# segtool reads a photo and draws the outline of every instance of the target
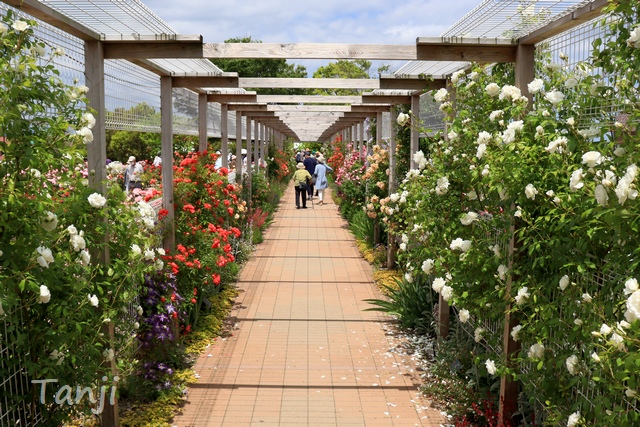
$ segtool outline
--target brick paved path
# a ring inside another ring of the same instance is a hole
[[[232,426],[440,426],[443,420],[439,412],[427,408],[427,403],[416,396],[419,381],[409,357],[392,350],[398,343],[385,332],[391,320],[380,313],[362,311],[370,306],[362,300],[380,296],[373,283],[371,267],[360,256],[345,222],[330,198],[327,205],[295,210],[293,186],[283,198],[273,224],[265,235],[265,239],[242,270],[238,285],[241,294],[231,315],[235,323],[233,335],[217,342],[199,358],[194,368],[200,379],[189,389],[189,397],[181,415],[175,418],[172,424],[179,427]]]

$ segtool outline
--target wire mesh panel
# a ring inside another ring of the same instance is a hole
[[[31,426],[42,425],[43,420],[42,415],[38,407],[32,405],[31,396],[32,385],[23,367],[26,360],[29,356],[16,351],[15,344],[18,338],[23,332],[21,328],[23,323],[21,313],[17,317],[21,321],[15,324],[5,321],[0,322],[0,427]]]

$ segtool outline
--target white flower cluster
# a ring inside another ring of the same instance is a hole
[[[70,225],[67,229],[70,237],[70,244],[73,250],[80,253],[79,261],[83,266],[88,266],[90,262],[90,254],[86,247],[86,242],[84,238],[84,231],[78,231],[74,225]]]
[[[626,306],[625,319],[630,323],[640,319],[640,291],[637,280],[634,278],[628,280],[625,284],[625,295],[628,295],[628,298],[626,302]]]
[[[437,293],[441,295],[445,301],[449,301],[453,295],[453,288],[446,284],[448,279],[452,278],[448,274],[446,279],[441,277],[435,278],[432,284],[432,289]]]
[[[527,100],[522,95],[520,89],[515,86],[511,85],[506,85],[501,88],[499,95],[499,100],[509,100],[515,103],[524,99]]]
[[[635,187],[634,183],[637,173],[637,166],[633,164],[628,166],[625,174],[618,182],[615,192],[618,198],[619,203],[622,205],[629,199],[633,200],[637,197],[638,193]]]
[[[53,213],[49,211],[47,211],[41,223],[41,225],[44,230],[49,232],[55,230],[58,224],[58,216]]]
[[[116,178],[119,174],[123,173],[127,166],[123,164],[119,161],[113,161],[106,166],[107,172],[110,176],[112,178]]]
[[[430,274],[432,271],[434,264],[434,260],[430,258],[424,261],[423,262],[421,268],[425,274]]]
[[[530,296],[530,294],[528,288],[526,286],[519,289],[517,294],[515,298],[516,305],[520,305],[527,301]]]
[[[462,309],[459,313],[459,320],[463,323],[467,323],[470,318],[470,314],[468,310],[466,309]]]
[[[155,228],[156,224],[156,220],[157,216],[155,210],[147,203],[143,201],[138,201],[138,209],[141,219],[143,226],[148,230]]]
[[[461,224],[464,225],[470,225],[474,222],[478,220],[479,216],[477,213],[473,212],[468,212],[461,218],[460,219]]]
[[[97,208],[102,208],[106,203],[106,198],[100,194],[98,193],[92,193],[88,198],[89,203],[92,207]]]
[[[630,33],[630,37],[626,40],[627,44],[629,47],[640,48],[640,26],[635,27]]]
[[[404,125],[410,124],[410,120],[411,118],[409,114],[401,113],[399,113],[397,117],[397,124],[401,126],[406,126]]]
[[[427,160],[423,152],[421,150],[414,153],[413,158],[414,161],[417,165],[419,170],[424,170],[427,165]]]
[[[473,243],[469,240],[464,240],[461,238],[456,238],[451,242],[450,247],[451,250],[458,250],[464,253],[468,251]]]
[[[447,100],[449,94],[446,88],[441,88],[433,95],[434,99],[438,102],[443,103]]]
[[[54,258],[51,249],[47,248],[43,246],[39,246],[36,250],[39,255],[36,259],[36,260],[40,266],[44,268],[48,268],[50,263],[54,262]]]
[[[565,136],[561,136],[549,142],[548,146],[544,149],[549,153],[557,153],[555,152],[562,154],[567,146],[568,140]]]
[[[524,126],[523,121],[522,120],[518,121],[514,121],[508,124],[507,128],[500,136],[504,144],[509,144],[515,141],[516,133],[522,130]]]
[[[437,195],[443,195],[447,193],[448,191],[449,185],[449,181],[447,177],[442,177],[437,180],[437,181],[435,190]]]

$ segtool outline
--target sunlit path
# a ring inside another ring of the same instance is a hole
[[[369,305],[363,299],[380,297],[372,281],[371,267],[359,256],[352,237],[333,203],[296,210],[290,187],[263,242],[243,269],[239,284],[241,292],[231,316],[236,324],[232,335],[209,348],[198,360],[194,368],[199,377],[198,383],[192,386],[182,415],[174,419],[175,426],[368,426],[439,426],[442,420],[439,411],[423,409],[428,403],[416,398],[419,380],[408,359],[388,350],[396,345],[385,334],[383,325],[391,319],[378,313],[362,311]]]

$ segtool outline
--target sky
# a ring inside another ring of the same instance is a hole
[[[250,36],[265,43],[342,43],[383,44],[415,44],[416,38],[440,36],[444,31],[482,2],[482,0],[412,0],[400,1],[378,0],[184,0],[177,1],[162,0],[141,0],[146,6],[181,34],[202,34],[205,43],[220,43],[231,38]],[[311,74],[318,67],[331,61],[292,60],[296,64],[304,65]],[[387,62],[392,72],[406,62]],[[377,75],[377,67],[384,64],[375,61],[371,71]]]

